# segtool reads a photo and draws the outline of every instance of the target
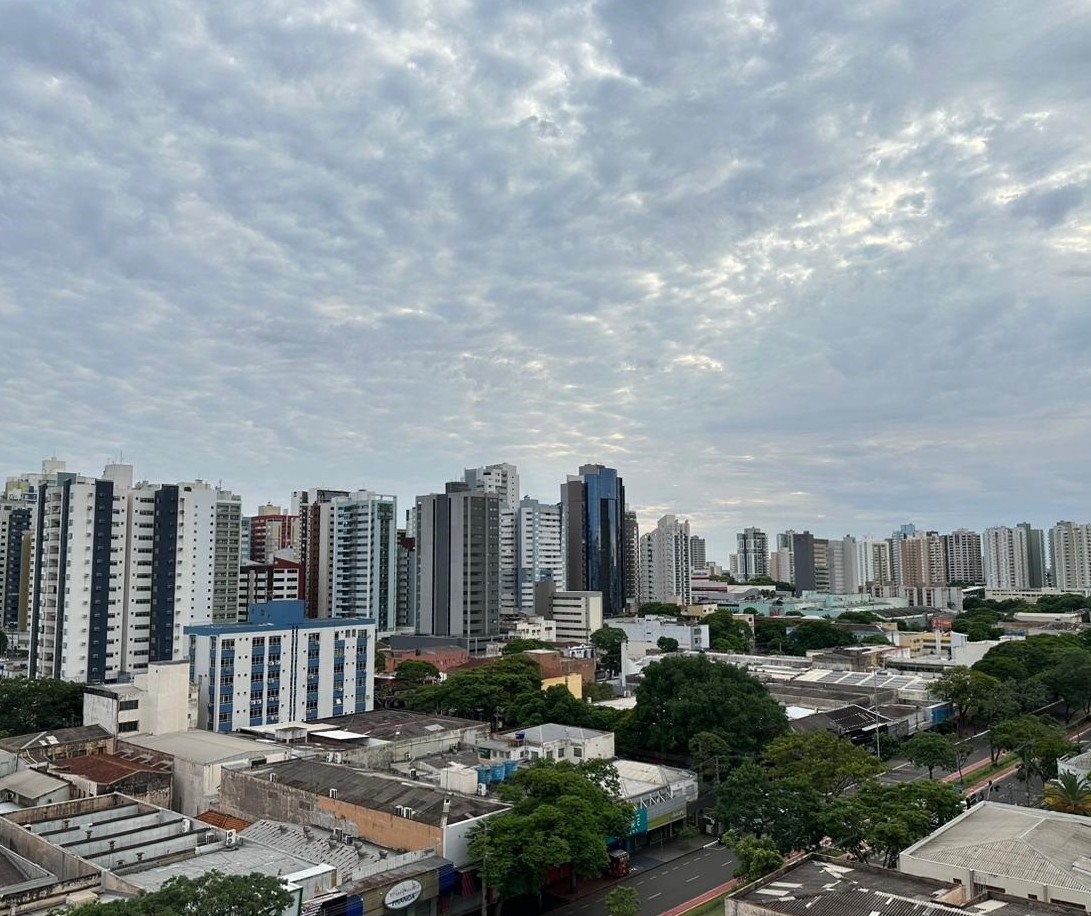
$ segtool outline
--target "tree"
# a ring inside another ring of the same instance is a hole
[[[541,640],[525,638],[517,638],[511,640],[504,645],[502,649],[502,655],[510,655],[538,649],[552,649],[552,645]]]
[[[1045,787],[1045,805],[1052,810],[1068,813],[1086,815],[1091,814],[1091,781],[1072,773],[1066,772],[1058,775],[1056,779],[1047,783]]]
[[[677,651],[679,647],[679,643],[678,640],[668,637],[660,637],[657,641],[657,648],[664,653],[672,653]]]
[[[693,765],[697,770],[700,776],[707,780],[714,778],[715,782],[719,783],[722,772],[726,769],[727,763],[732,757],[732,750],[726,741],[717,733],[708,731],[702,731],[693,736],[688,743],[688,749]]]
[[[902,754],[916,766],[927,767],[929,780],[933,778],[934,767],[939,766],[949,770],[956,769],[958,762],[958,753],[954,742],[945,736],[931,731],[919,731],[903,744]]]
[[[874,623],[880,619],[876,614],[866,610],[849,610],[841,613],[837,618],[838,623],[850,623],[867,624]]]
[[[66,911],[67,916],[189,916],[194,913],[203,916],[280,916],[294,898],[277,877],[254,873],[247,875],[227,875],[213,869],[195,880],[181,875],[170,879],[157,891],[145,894],[131,900],[84,904]]]
[[[10,678],[0,680],[0,735],[19,735],[76,726],[82,722],[84,684],[44,678]]]
[[[1040,674],[1040,679],[1065,703],[1065,721],[1070,719],[1073,708],[1078,708],[1087,712],[1091,705],[1091,653],[1084,649],[1072,648],[1058,653],[1055,657],[1055,663]]]
[[[847,739],[824,732],[815,732],[807,734],[789,734],[772,741],[765,749],[765,759],[777,779],[796,778],[813,788],[827,799],[837,797],[852,785],[861,783],[885,771],[885,764],[865,749],[857,746]]]
[[[790,633],[787,646],[789,654],[801,656],[812,650],[838,647],[852,644],[855,640],[851,633],[828,620],[814,619],[807,619],[795,626]]]
[[[700,621],[708,626],[710,648],[716,652],[732,652],[736,653],[747,652],[751,649],[752,632],[749,626],[745,621],[735,619],[731,611],[720,609],[704,618]]]
[[[7,654],[9,643],[8,634],[0,629],[0,655]]]
[[[619,673],[622,667],[621,656],[623,644],[628,640],[624,631],[607,625],[591,634],[591,643],[595,646],[601,666],[611,672]]]
[[[524,654],[501,658],[479,667],[449,673],[443,684],[427,685],[416,688],[409,697],[407,704],[411,709],[498,722],[507,715],[509,707],[514,711],[527,703],[528,698],[533,702],[541,692],[541,672],[536,662]],[[508,725],[528,724],[514,716],[502,719]]]
[[[998,748],[1016,753],[1021,758],[1017,776],[1026,786],[1027,805],[1030,805],[1032,777],[1040,777],[1043,781],[1056,774],[1056,761],[1072,750],[1072,745],[1061,728],[1034,715],[1025,714],[1016,718],[999,723],[992,730],[993,741]]]
[[[688,755],[690,738],[701,732],[711,732],[724,740],[730,748],[733,761],[756,757],[767,742],[788,730],[784,711],[759,681],[735,666],[714,663],[703,655],[668,655],[645,669],[643,682],[636,688],[636,705],[631,718],[618,740],[627,748],[676,755],[684,760]]]
[[[855,794],[842,796],[831,803],[824,816],[824,823],[834,846],[845,849],[859,861],[868,862],[872,855],[879,854],[885,867],[894,867],[899,853],[957,815],[961,809],[961,796],[957,788],[941,782],[927,781],[884,785],[874,781],[862,785]]]
[[[734,850],[739,863],[734,875],[747,883],[755,881],[767,874],[776,870],[783,865],[784,859],[771,839],[767,837],[745,837],[736,843]]]
[[[609,916],[639,916],[641,905],[639,893],[633,886],[619,886],[610,891],[605,898],[606,911]]]
[[[725,833],[735,836],[753,835],[769,837],[781,853],[816,847],[824,833],[821,817],[823,798],[813,787],[798,779],[771,779],[767,770],[748,761],[733,769],[718,789],[714,816]]]
[[[421,682],[439,677],[439,670],[433,663],[414,659],[409,659],[398,664],[395,674],[400,679]]]
[[[608,865],[607,836],[624,837],[630,833],[634,811],[630,805],[617,801],[619,786],[616,771],[607,761],[589,761],[576,766],[570,762],[539,759],[499,786],[500,798],[512,805],[511,810],[491,818],[470,833],[469,849],[471,857],[482,861],[482,871],[488,885],[496,887],[506,896],[541,895],[551,869],[569,864],[573,878],[599,876]]]
[[[681,615],[683,609],[680,605],[666,602],[645,602],[640,605],[637,611],[637,616],[664,616],[677,617]]]
[[[938,698],[951,703],[956,712],[958,727],[960,732],[970,711],[980,706],[988,694],[1001,683],[995,678],[964,666],[955,666],[935,680],[930,687],[930,692]]]

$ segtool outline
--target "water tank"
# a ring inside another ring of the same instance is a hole
[[[492,781],[503,781],[505,778],[505,767],[503,763],[496,764],[491,767],[491,775]]]
[[[486,766],[482,766],[477,769],[478,774],[477,779],[478,783],[483,785],[487,784],[491,781],[492,777],[490,768]]]
[[[505,777],[510,777],[518,768],[518,760],[509,760],[504,763]]]

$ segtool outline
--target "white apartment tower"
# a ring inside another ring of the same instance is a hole
[[[1069,521],[1060,521],[1049,531],[1050,551],[1053,574],[1053,585],[1062,590],[1091,588],[1091,525],[1073,523]]]
[[[943,537],[946,557],[946,578],[948,582],[966,582],[972,584],[984,583],[984,578],[981,537],[979,533],[966,529],[958,529]]]
[[[640,603],[653,602],[671,602],[686,605],[692,603],[689,548],[691,535],[688,521],[679,521],[675,515],[664,515],[658,522],[656,528],[639,538],[640,592],[639,597]]]
[[[397,627],[397,512],[396,497],[363,490],[346,497],[337,497],[321,507],[332,525],[332,600],[330,616],[336,618],[356,618],[365,617],[374,619],[380,636],[392,634]]]
[[[1029,556],[1026,531],[1019,527],[996,526],[986,529],[982,538],[983,558],[983,572],[985,585],[989,588],[1000,589],[1029,589]]]
[[[503,617],[512,617],[517,613],[521,602],[519,575],[519,513],[520,495],[519,478],[516,466],[507,462],[464,469],[463,480],[471,492],[494,494],[500,499],[498,568],[500,612]]]
[[[516,605],[519,612],[529,614],[534,612],[536,582],[551,581],[562,589],[565,582],[562,513],[560,504],[544,504],[528,497],[521,500],[515,518],[516,558]],[[501,540],[503,552],[503,520],[506,510],[501,511]]]

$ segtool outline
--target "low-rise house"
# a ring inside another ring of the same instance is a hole
[[[0,811],[34,807],[68,800],[72,793],[69,783],[40,771],[31,769],[22,769],[0,778]]]
[[[114,737],[100,725],[91,725],[45,731],[4,738],[0,738],[0,750],[14,754],[25,763],[39,764],[66,758],[109,752],[113,749]]]
[[[161,758],[154,762],[146,762],[131,753],[127,756],[107,754],[68,758],[53,764],[52,773],[72,785],[75,797],[91,797],[116,793],[123,794],[133,799],[170,809],[172,798],[172,762]]]
[[[542,725],[504,732],[479,745],[485,760],[530,760],[539,759],[568,760],[575,763],[592,759],[612,759],[615,754],[615,738],[612,732],[547,723]]]
[[[629,841],[631,846],[654,841],[657,837],[672,835],[677,825],[684,824],[689,803],[697,801],[698,783],[696,774],[690,771],[654,764],[616,758],[613,763],[617,771],[621,786],[621,798],[635,807],[636,815]]]

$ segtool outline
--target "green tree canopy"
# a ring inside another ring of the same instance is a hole
[[[961,808],[961,796],[957,788],[944,783],[928,781],[884,785],[874,781],[864,784],[856,793],[838,798],[828,807],[824,818],[827,831],[835,846],[846,850],[857,860],[867,862],[876,854],[880,857],[880,864],[893,868],[899,853],[957,815]]]
[[[866,610],[851,610],[843,612],[836,618],[839,623],[848,623],[867,624],[874,623],[880,619],[876,614]]]
[[[964,666],[955,666],[935,680],[929,688],[933,696],[951,703],[956,712],[958,723],[960,730],[971,711],[980,707],[988,693],[998,687],[1000,682],[995,678]]]
[[[511,640],[504,645],[502,649],[502,655],[510,655],[537,649],[550,649],[554,647],[550,644],[541,640],[525,638],[517,638]]]
[[[788,734],[774,740],[765,749],[765,759],[776,779],[798,779],[826,798],[837,797],[852,785],[864,782],[885,771],[886,765],[864,748],[856,746],[846,738],[841,738],[825,732],[815,732],[804,734]]]
[[[745,653],[749,651],[751,646],[752,633],[748,624],[744,621],[735,619],[731,611],[721,608],[700,621],[708,626],[710,647],[712,651],[719,652]]]
[[[84,684],[44,678],[9,678],[0,680],[0,735],[19,735],[42,731],[78,726],[82,723]]]
[[[622,665],[621,660],[622,646],[628,640],[624,630],[607,625],[591,634],[591,642],[596,648],[600,665],[608,671],[616,673],[620,672]]]
[[[735,666],[714,663],[703,655],[680,656],[670,655],[644,669],[644,681],[636,688],[636,707],[620,739],[623,746],[685,757],[688,753],[690,738],[700,732],[711,732],[722,738],[730,747],[735,760],[757,757],[766,742],[787,731],[787,720],[783,710],[759,681]]]
[[[737,836],[769,837],[781,853],[815,848],[825,833],[821,818],[824,803],[821,794],[802,779],[773,779],[765,768],[751,762],[746,762],[732,770],[718,789],[714,815],[726,834]]]
[[[1056,761],[1072,751],[1072,746],[1063,730],[1058,726],[1037,716],[1025,714],[1016,718],[1002,722],[991,728],[992,739],[998,749],[1015,752],[1020,760],[1018,776],[1025,783],[1028,807],[1030,803],[1032,777],[1038,777],[1044,781],[1056,774]]]
[[[1046,784],[1044,795],[1045,806],[1052,810],[1068,813],[1086,815],[1091,814],[1091,782],[1086,778],[1067,772],[1061,774],[1054,780]]]
[[[399,663],[395,672],[396,676],[400,679],[415,681],[419,682],[438,677],[440,671],[433,663],[415,659],[408,659]]]
[[[499,795],[514,807],[508,812],[493,817],[470,833],[470,855],[481,861],[485,880],[506,896],[538,895],[543,891],[550,870],[567,864],[572,866],[573,876],[596,877],[608,867],[607,836],[624,837],[630,833],[634,812],[631,806],[618,801],[618,781],[616,771],[607,761],[590,761],[577,765],[568,762],[539,759],[500,785]]]
[[[637,611],[637,616],[665,616],[676,617],[680,616],[683,610],[681,605],[665,602],[645,602],[640,605]]]
[[[535,661],[522,654],[501,658],[480,666],[451,673],[442,684],[425,685],[414,690],[407,701],[410,709],[491,721],[499,715],[508,726],[524,724],[517,719],[507,717],[507,708],[517,709],[531,697],[541,692],[541,672]]]
[[[672,653],[677,651],[679,647],[679,643],[676,639],[668,637],[660,637],[657,641],[656,645],[659,650],[666,653]]]
[[[1064,703],[1066,720],[1070,719],[1073,709],[1080,709],[1086,713],[1091,709],[1091,653],[1083,648],[1065,648],[1055,655],[1053,664],[1042,672],[1039,677]]]
[[[292,901],[293,895],[285,889],[278,878],[257,873],[244,876],[229,875],[213,870],[195,879],[180,875],[172,878],[158,891],[145,894],[131,900],[84,904],[66,911],[67,916],[280,916]]]
[[[919,731],[903,744],[901,753],[916,766],[927,767],[929,780],[933,778],[934,769],[938,766],[952,771],[958,766],[958,752],[955,744],[950,738],[932,731]]]
[[[639,893],[635,888],[627,885],[623,885],[614,888],[606,895],[605,902],[607,916],[639,916],[641,905]]]
[[[769,837],[745,837],[736,843],[734,850],[739,863],[734,875],[747,883],[755,881],[769,873],[775,871],[783,865],[783,857]]]

